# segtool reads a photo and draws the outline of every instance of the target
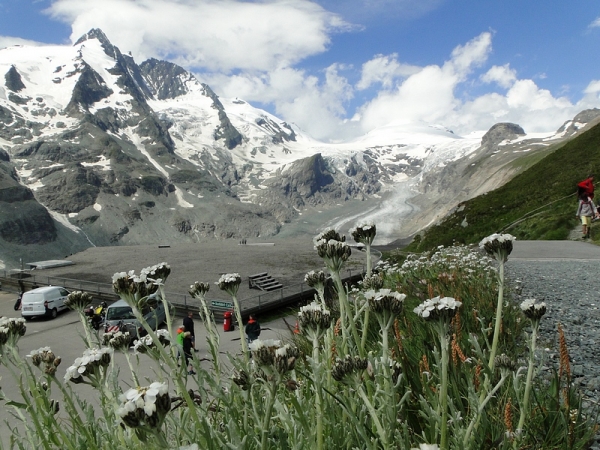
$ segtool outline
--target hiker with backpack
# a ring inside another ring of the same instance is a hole
[[[597,209],[595,205],[592,200],[587,193],[584,192],[579,194],[579,203],[577,211],[576,216],[580,218],[582,225],[582,233],[584,239],[590,238],[590,230],[592,218],[598,214]]]
[[[578,196],[581,196],[581,194],[585,194],[591,199],[595,198],[594,197],[594,187],[593,180],[594,182],[594,177],[593,175],[589,175],[587,179],[584,180],[577,184]]]

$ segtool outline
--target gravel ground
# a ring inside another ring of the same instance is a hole
[[[516,296],[519,302],[527,298],[534,298],[547,304],[547,313],[541,320],[539,346],[544,354],[546,372],[559,365],[557,326],[560,322],[564,332],[570,357],[571,370],[574,384],[584,396],[584,407],[592,410],[599,406],[600,388],[600,260],[563,260],[559,259],[534,261],[530,260],[514,260],[509,259],[506,266],[506,274],[510,284],[514,285],[518,279],[522,288],[521,294]],[[597,433],[595,442],[591,448],[595,450],[600,450],[600,434]]]

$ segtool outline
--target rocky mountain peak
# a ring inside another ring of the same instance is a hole
[[[192,75],[180,66],[172,63],[151,58],[141,63],[139,67],[147,84],[151,89],[155,97],[159,100],[172,99],[185,94],[189,92],[188,88],[185,83],[187,81],[196,81]]]
[[[526,134],[522,127],[517,124],[511,123],[498,123],[491,127],[488,131],[482,138],[481,142],[482,146],[496,145],[501,142],[508,139],[513,139],[519,136],[524,136]]]
[[[10,90],[14,92],[18,92],[26,87],[25,86],[22,80],[21,76],[13,64],[5,75],[5,86]]]
[[[74,46],[82,45],[85,41],[95,39],[100,42],[102,47],[107,55],[116,59],[118,56],[118,49],[114,46],[112,44],[108,38],[100,28],[94,28],[82,36],[75,42]]]

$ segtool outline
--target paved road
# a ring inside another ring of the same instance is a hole
[[[587,242],[566,240],[562,241],[520,241],[518,240],[514,242],[514,248],[509,259],[534,260],[554,260],[558,259],[591,260],[600,260],[600,247]]]

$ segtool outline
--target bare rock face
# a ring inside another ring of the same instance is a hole
[[[17,68],[13,65],[5,75],[5,86],[10,90],[14,92],[18,92],[25,88],[25,86],[22,80],[20,75],[16,69]]]
[[[482,137],[482,146],[487,146],[496,145],[505,140],[509,139],[513,139],[519,136],[524,136],[526,134],[522,127],[516,124],[510,123],[498,123],[491,127],[489,131]]]
[[[36,201],[31,190],[19,184],[13,169],[3,157],[0,161],[0,238],[8,243],[23,245],[51,243],[56,237],[56,229],[52,218],[46,209]]]

